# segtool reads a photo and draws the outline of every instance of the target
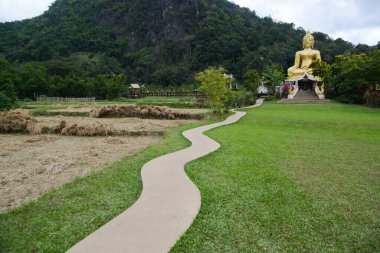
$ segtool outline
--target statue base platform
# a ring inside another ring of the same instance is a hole
[[[323,93],[323,85],[319,77],[315,77],[312,75],[306,73],[306,70],[305,73],[302,75],[294,77],[290,77],[284,82],[290,84],[293,88],[293,92],[292,92],[288,95],[287,99],[292,100],[296,98],[300,97],[300,95],[298,95],[299,91],[309,91],[313,93],[315,98],[316,99],[320,100],[324,100],[325,99],[325,95]]]

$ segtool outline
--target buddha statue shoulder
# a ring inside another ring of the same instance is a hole
[[[312,68],[310,68],[310,66],[314,61],[321,60],[321,58],[320,51],[313,49],[314,43],[314,38],[311,34],[310,32],[307,32],[305,36],[303,38],[303,50],[296,52],[295,58],[295,62],[294,66],[290,67],[288,70],[288,81],[293,81],[299,78],[304,76],[305,74],[312,75]],[[320,78],[315,77],[318,79]]]

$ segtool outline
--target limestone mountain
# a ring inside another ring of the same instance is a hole
[[[210,65],[223,66],[239,79],[249,69],[261,70],[265,65],[278,64],[285,69],[293,64],[294,53],[301,48],[300,42],[305,32],[302,28],[295,28],[294,24],[275,22],[270,17],[261,18],[247,8],[242,8],[225,0],[56,0],[42,16],[27,20],[0,24],[0,52],[10,61],[31,62],[44,62],[51,74],[65,75],[73,71],[84,71],[88,74],[115,72],[125,72],[130,80],[165,85],[177,85],[192,82],[194,73]],[[333,40],[328,35],[318,32],[313,34],[316,41],[315,47],[321,51],[323,60],[333,63],[335,54],[343,54],[355,49],[352,44],[341,39]]]

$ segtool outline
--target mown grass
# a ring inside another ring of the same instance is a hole
[[[380,252],[380,164],[379,160],[380,140],[380,110],[339,104],[323,105],[288,105],[266,104],[260,108],[248,111],[248,115],[236,124],[210,131],[208,135],[220,142],[222,146],[218,151],[191,163],[186,167],[186,171],[200,189],[202,197],[202,206],[199,214],[191,227],[173,248],[171,252],[368,252]]]
[[[0,214],[0,252],[64,252],[77,242],[126,209],[136,201],[142,189],[140,171],[143,165],[150,160],[159,156],[185,147],[190,144],[182,137],[181,132],[187,129],[203,124],[214,122],[215,119],[168,130],[165,138],[158,143],[150,146],[134,156],[127,157],[103,170],[82,178],[78,178],[58,189],[52,191],[40,198],[12,211]]]

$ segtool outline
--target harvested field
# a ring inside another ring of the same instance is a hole
[[[114,105],[110,105],[104,107],[91,110],[90,117],[101,118],[113,118],[134,117],[143,118],[166,119],[198,119],[202,119],[206,116],[202,113],[191,113],[180,111],[173,110],[168,107],[164,106],[140,105],[124,105],[120,106]]]
[[[65,108],[60,108],[56,109],[52,107],[48,110],[45,109],[35,108],[28,106],[29,109],[34,109],[30,112],[34,116],[59,116],[82,117],[88,117],[91,111],[95,110],[99,110],[103,107],[97,105],[90,107],[86,107],[68,106]],[[170,108],[170,112],[171,111],[178,115],[182,116],[182,118],[202,118],[208,116],[205,114],[209,111],[206,109],[196,109],[174,108]],[[107,105],[107,107],[117,107],[121,105],[111,105]],[[155,118],[151,116],[145,118]],[[122,105],[125,106],[134,106],[132,105]],[[190,114],[189,117],[185,115]],[[140,115],[135,115],[138,116]]]
[[[128,118],[100,118],[78,117],[71,117],[58,116],[54,117],[35,117],[38,121],[38,125],[42,128],[46,127],[47,128],[52,129],[56,127],[63,121],[65,122],[67,126],[73,125],[75,124],[81,126],[91,125],[95,126],[98,125],[102,125],[109,128],[115,131],[125,131],[130,132],[145,131],[161,131],[166,128],[169,127],[182,125],[197,122],[197,120],[168,120],[150,119]]]
[[[90,107],[84,106],[86,107],[80,107],[68,106],[67,108],[61,109],[53,109],[48,111],[55,112],[74,113],[90,113],[94,108],[94,106]],[[177,108],[170,108],[171,111],[186,113],[197,114],[202,113],[200,114],[205,114],[210,110],[206,109],[195,109]],[[111,104],[107,106],[119,106],[121,105]],[[101,108],[101,106],[97,106],[96,108]]]
[[[0,134],[0,211],[10,210],[32,199],[37,198],[51,189],[56,188],[78,176],[83,176],[100,169],[128,155],[134,154],[151,144],[156,142],[162,137],[156,133],[161,132],[166,128],[197,122],[196,120],[161,120],[130,118],[114,118],[110,119],[81,117],[37,117],[37,128],[56,127],[64,120],[67,126],[73,125],[82,126],[97,126],[102,125],[107,128],[111,127],[116,131],[124,130],[131,133],[126,136],[116,136],[86,137],[55,135],[50,134],[36,135],[12,134]]]
[[[108,118],[72,117],[76,115],[89,114],[95,108],[99,111],[100,105],[84,103],[80,104],[59,104],[35,105],[31,104],[28,108],[34,111],[59,113],[63,112],[71,116],[56,116],[50,115],[46,116],[32,117],[28,110],[16,110],[8,112],[0,112],[0,134],[0,151],[0,211],[10,210],[32,199],[37,198],[51,189],[56,188],[78,176],[83,176],[100,169],[128,155],[134,154],[149,145],[158,141],[166,128],[193,123],[204,117],[207,110],[179,109],[172,110],[167,107],[145,106],[137,106],[139,113],[133,116],[147,117],[139,112],[143,110],[149,113],[160,113],[159,119],[145,119],[132,117],[124,118]],[[115,108],[120,106],[111,105],[105,108]],[[131,106],[121,106],[125,110]],[[38,135],[24,135],[26,133]]]
[[[128,137],[80,137],[53,135],[37,135],[33,136],[25,135],[0,135],[0,211],[8,210],[18,206],[47,192],[52,188],[56,188],[78,176],[83,176],[100,169],[128,155],[134,154],[151,144],[156,142],[161,138],[152,136]]]

